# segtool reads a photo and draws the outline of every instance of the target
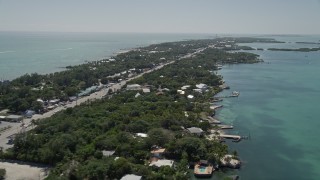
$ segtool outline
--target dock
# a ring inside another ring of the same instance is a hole
[[[222,105],[214,105],[210,106],[210,109],[215,110],[219,108],[222,108],[224,106]]]
[[[224,129],[233,129],[233,126],[231,125],[217,125],[219,128]]]
[[[221,124],[221,121],[218,120],[210,116],[206,117],[209,119],[205,119],[211,124]]]
[[[223,138],[229,139],[233,139],[235,141],[240,141],[241,140],[241,136],[237,135],[233,135],[223,134],[218,135]]]

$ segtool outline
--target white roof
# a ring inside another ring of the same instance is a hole
[[[164,166],[168,166],[172,167],[174,162],[173,160],[169,160],[163,159],[164,160],[160,160],[151,162],[149,166],[155,166],[159,167]]]
[[[197,84],[196,87],[200,89],[206,88],[209,87],[205,84],[201,83],[199,84]]]
[[[18,115],[9,115],[5,117],[8,119],[15,119],[24,118],[22,116]]]
[[[104,150],[102,151],[103,155],[109,157],[107,156],[111,156],[116,152],[114,151],[108,151]]]
[[[0,119],[5,119],[7,117],[5,116],[0,116]]]
[[[133,174],[129,174],[124,176],[120,179],[123,180],[141,180],[142,176],[138,176]]]
[[[189,95],[188,94],[187,98],[191,99],[195,97],[193,95]]]
[[[131,88],[142,87],[138,84],[130,84],[126,86],[128,87],[126,88]]]
[[[136,133],[137,136],[145,138],[146,137],[148,137],[148,135],[144,133]]]
[[[186,90],[188,88],[192,86],[189,85],[185,85],[181,87],[182,90]]]
[[[144,93],[149,93],[150,91],[150,89],[148,88],[144,88],[142,89]]]

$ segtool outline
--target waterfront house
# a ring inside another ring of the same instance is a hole
[[[209,164],[207,160],[201,160],[195,165],[194,170],[194,175],[197,177],[211,177],[214,170],[213,166],[210,164]]]
[[[206,91],[208,88],[209,87],[205,84],[202,83],[198,84],[196,86],[197,89],[201,89],[202,92]]]
[[[195,135],[200,136],[204,134],[204,132],[201,128],[195,127],[190,127],[192,128],[187,128],[187,131],[191,134]]]

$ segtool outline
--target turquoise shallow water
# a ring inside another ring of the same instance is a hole
[[[242,168],[231,173],[239,174],[242,179],[320,179],[320,144],[318,139],[320,135],[319,129],[320,125],[319,119],[320,115],[319,103],[320,101],[320,52],[311,52],[307,53],[297,52],[286,52],[256,51],[265,61],[265,63],[256,64],[236,65],[225,66],[219,73],[223,75],[227,83],[231,86],[231,90],[222,92],[222,94],[227,94],[231,91],[236,90],[241,93],[238,98],[226,99],[223,103],[226,107],[219,112],[220,119],[228,123],[234,124],[235,128],[234,132],[251,136],[251,140],[245,140],[237,144],[229,143],[231,149],[237,150],[243,162]],[[255,44],[259,47],[272,46],[264,44]],[[280,46],[286,47],[283,43]]]

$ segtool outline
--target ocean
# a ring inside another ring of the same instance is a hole
[[[251,137],[247,139],[237,143],[228,142],[231,151],[236,149],[242,161],[242,167],[238,170],[227,171],[228,174],[238,174],[243,180],[259,179],[263,180],[282,179],[320,179],[320,173],[320,144],[317,139],[320,135],[320,123],[319,119],[320,115],[319,105],[320,99],[320,52],[293,52],[265,51],[249,51],[259,54],[265,63],[251,64],[226,65],[218,72],[232,89],[221,92],[222,96],[235,90],[240,92],[240,97],[226,99],[221,103],[225,106],[217,114],[218,118],[225,123],[234,125],[235,129],[229,132]],[[43,74],[63,70],[65,66],[80,64],[88,61],[97,60],[111,56],[116,52],[126,49],[162,42],[204,38],[214,38],[216,35],[192,34],[132,34],[110,33],[24,33],[0,32],[0,79],[12,79],[24,74],[36,72]],[[320,36],[287,36],[268,36],[254,35],[258,37],[268,37],[287,42],[282,44],[263,44],[259,43],[243,44],[257,48],[283,48],[320,47],[318,45],[294,43],[300,41],[319,42]],[[215,175],[211,179],[218,179],[222,176]]]
[[[34,73],[45,74],[65,70],[65,67],[69,65],[76,65],[91,61],[100,60],[111,56],[120,51],[121,51],[157,43],[174,41],[178,41],[190,39],[213,38],[216,35],[208,34],[150,34],[128,33],[63,33],[41,32],[0,32],[0,80],[11,80],[27,73]]]

